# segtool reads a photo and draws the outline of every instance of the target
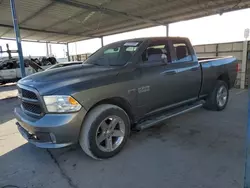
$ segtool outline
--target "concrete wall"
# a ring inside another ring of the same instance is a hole
[[[248,83],[248,76],[250,72],[250,57],[248,58],[247,59],[247,67],[245,71],[241,69],[243,53],[243,41],[239,41],[241,42],[222,43],[216,44],[210,44],[198,45],[194,46],[196,52],[198,57],[214,57],[229,56],[233,56],[237,58],[239,65],[239,73],[238,73],[236,82],[235,86],[238,87],[239,87],[241,79],[241,74],[243,74],[243,72],[246,72],[246,80],[245,84],[247,87]],[[250,56],[250,44],[248,41],[248,56]]]

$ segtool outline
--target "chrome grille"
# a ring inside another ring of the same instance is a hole
[[[36,93],[33,91],[26,88],[23,88],[18,86],[18,97],[20,98],[21,102],[21,106],[25,113],[37,116],[42,116],[43,110],[40,102]]]

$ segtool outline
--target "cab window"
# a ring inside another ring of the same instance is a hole
[[[192,61],[192,56],[186,43],[184,42],[173,42],[173,46],[174,52],[176,56],[176,60],[172,63],[177,63],[188,62]]]
[[[142,59],[143,63],[156,63],[163,62],[164,60],[164,59],[169,62],[170,62],[170,57],[167,44],[167,41],[152,41],[148,46],[145,51],[144,51],[142,55]]]

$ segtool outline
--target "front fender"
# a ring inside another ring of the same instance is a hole
[[[122,98],[127,101],[131,105],[132,109],[136,104],[136,98],[137,94],[136,91],[138,90],[134,90],[134,92],[130,92],[133,87],[133,85],[134,85],[132,81],[126,81],[128,82],[117,83],[101,86],[78,92],[73,95],[73,96],[87,111],[93,106],[99,102],[105,100],[113,98]]]

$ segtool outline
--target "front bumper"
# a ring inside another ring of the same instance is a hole
[[[42,117],[38,119],[30,116],[24,113],[20,107],[16,107],[14,111],[17,121],[18,130],[27,141],[39,147],[44,148],[59,148],[67,146],[78,142],[80,132],[83,119],[86,114],[84,107],[78,112],[74,113],[60,114],[46,114]]]

